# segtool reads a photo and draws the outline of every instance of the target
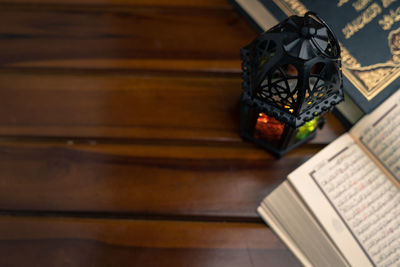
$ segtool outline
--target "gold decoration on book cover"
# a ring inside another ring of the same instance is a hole
[[[400,28],[391,31],[388,36],[388,45],[392,54],[392,58],[386,61],[367,66],[362,66],[352,54],[341,44],[342,68],[343,73],[348,79],[368,101],[372,99],[391,83],[400,76]],[[273,0],[278,7],[289,16],[293,15],[297,15],[301,16],[309,10],[298,0]]]

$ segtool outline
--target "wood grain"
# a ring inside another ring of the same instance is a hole
[[[2,71],[0,75],[0,98],[3,102],[0,106],[0,136],[48,136],[58,137],[62,136],[96,138],[118,138],[184,140],[241,142],[238,132],[239,116],[239,102],[241,91],[241,79],[237,77],[216,76],[214,77],[170,75],[135,75],[84,73],[55,73],[29,72],[25,73]],[[330,142],[345,130],[334,117],[329,117],[329,123],[313,143],[325,144]]]
[[[167,6],[180,7],[184,7],[219,8],[232,9],[232,7],[227,0],[198,0],[194,1],[180,0],[173,0],[175,1],[167,0],[69,0],[65,1],[59,0],[0,0],[0,4],[7,5],[16,5],[16,4],[24,6],[27,5],[35,5],[35,6],[47,4],[67,6],[65,5],[77,5],[81,6],[90,5],[96,5],[94,6],[105,5],[110,7],[117,6],[133,7],[142,6],[146,6],[151,7],[158,6],[169,7]]]
[[[299,266],[298,262],[256,214],[255,209],[262,199],[285,179],[286,175],[346,130],[329,114],[327,124],[312,142],[293,151],[280,160],[248,142],[243,142],[238,134],[239,100],[241,89],[239,49],[254,39],[256,33],[228,1],[222,0],[56,0],[0,0],[0,266],[254,266]]]
[[[0,10],[0,68],[46,68],[77,69],[119,69],[134,70],[141,69],[140,59],[145,67],[164,70],[171,66],[181,71],[199,70],[205,72],[212,72],[216,69],[224,71],[236,71],[240,68],[239,57],[239,49],[248,43],[256,36],[256,32],[245,22],[233,8],[213,8],[193,6],[187,6],[181,2],[169,1],[180,6],[155,6],[123,7],[80,5],[53,6],[23,5],[4,5]],[[191,60],[201,62],[185,64]]]
[[[131,216],[194,217],[212,218],[222,220],[260,220],[254,211],[263,198],[284,179],[289,172],[321,148],[308,146],[294,151],[279,161],[261,149],[257,149],[251,144],[241,144],[233,146],[204,145],[150,144],[146,145],[132,144],[84,144],[1,142],[0,147],[0,204],[0,210],[56,212],[66,212],[118,214]]]
[[[264,266],[268,264],[283,266],[297,266],[298,262],[267,227],[261,224],[243,223],[190,222],[100,219],[17,217],[1,216],[0,221],[0,265],[5,266],[22,266],[28,264],[32,266],[52,266],[56,265],[81,266],[208,266],[219,266],[228,264],[230,266]]]

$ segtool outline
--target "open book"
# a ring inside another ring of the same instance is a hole
[[[400,90],[370,114],[366,116],[350,130],[325,148],[289,175],[287,180],[265,198],[258,208],[258,212],[267,223],[281,238],[305,266],[400,266],[400,101]]]

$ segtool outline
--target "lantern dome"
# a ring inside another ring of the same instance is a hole
[[[245,101],[262,107],[266,114],[291,125],[295,127],[299,127],[316,116],[330,109],[335,105],[343,100],[341,64],[340,59],[340,47],[333,33],[323,21],[314,13],[308,12],[304,17],[294,16],[288,18],[276,26],[260,35],[249,45],[241,49],[243,88],[243,97]]]
[[[335,38],[327,26],[309,11],[304,18],[295,16],[288,18],[282,25],[280,29],[281,31],[285,31],[286,36],[282,41],[285,50],[289,55],[306,60],[316,57],[320,53],[329,58],[338,58],[340,54],[340,50]]]

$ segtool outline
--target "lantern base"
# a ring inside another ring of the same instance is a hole
[[[246,132],[242,132],[242,138],[246,140],[249,140],[264,148],[270,152],[275,156],[278,158],[282,157],[290,151],[307,142],[312,139],[316,136],[316,130],[312,131],[307,137],[299,141],[292,145],[285,148],[281,148],[281,149],[275,147],[265,141],[253,137],[247,133]]]

